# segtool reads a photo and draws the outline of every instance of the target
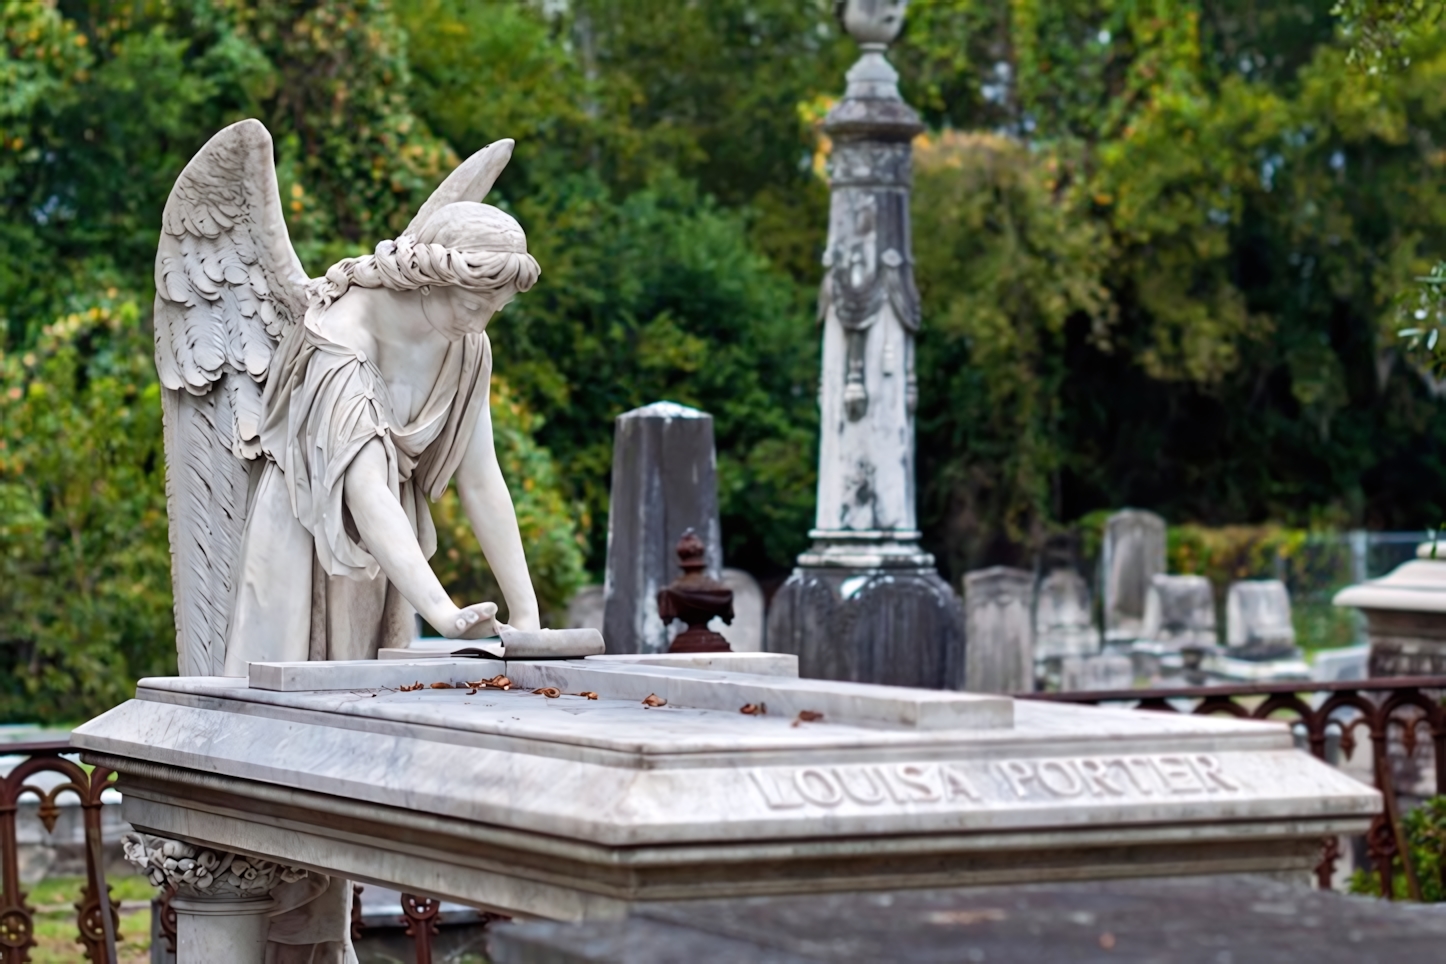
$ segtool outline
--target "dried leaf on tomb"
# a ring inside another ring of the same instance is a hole
[[[596,700],[599,698],[597,693],[592,691],[584,691],[578,694],[581,697],[591,700]]]
[[[533,690],[533,694],[539,694],[550,699],[562,696],[560,689],[553,687],[541,687]]]
[[[495,676],[489,681],[492,686],[505,690],[508,690],[512,684],[511,680],[504,675],[499,674]]]
[[[423,684],[418,681],[410,685],[403,684],[399,688],[401,692],[410,692],[419,690],[423,688]]]
[[[817,722],[822,720],[824,715],[820,712],[808,710],[801,710],[793,722],[792,726],[797,726],[801,723],[808,722]]]
[[[435,689],[449,689],[453,688],[452,684],[448,682],[439,682],[431,683],[430,688]]]
[[[642,705],[650,707],[658,707],[665,706],[667,702],[665,699],[659,697],[655,694],[649,694],[646,698],[642,700]]]
[[[740,708],[740,713],[747,715],[766,715],[766,704],[760,703],[749,703]]]

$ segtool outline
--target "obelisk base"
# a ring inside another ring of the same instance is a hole
[[[964,612],[960,599],[933,567],[933,557],[909,541],[856,539],[819,541],[812,550],[800,556],[798,567],[774,597],[769,610],[767,647],[770,652],[791,653],[799,658],[800,676],[941,689],[961,689],[964,682],[965,658]]]

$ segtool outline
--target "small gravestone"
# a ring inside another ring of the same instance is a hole
[[[715,620],[709,626],[727,639],[733,652],[759,652],[764,650],[765,616],[765,601],[763,592],[757,581],[748,573],[739,569],[725,568],[722,573],[722,581],[733,593],[734,618],[732,624],[725,624],[720,620]]]
[[[1232,583],[1228,591],[1226,608],[1227,644],[1232,654],[1248,658],[1278,658],[1293,655],[1296,651],[1290,597],[1286,586],[1279,580],[1251,580]]]
[[[1213,591],[1208,578],[1196,575],[1170,575],[1156,574],[1151,578],[1146,596],[1144,616],[1140,639],[1177,649],[1184,647],[1213,647],[1217,645],[1216,618]]]
[[[1034,582],[1033,575],[1027,571],[1005,567],[993,568],[967,573],[964,578],[967,647],[966,658],[965,689],[976,692],[1006,693],[1029,692],[1034,689],[1034,660],[1032,615]]]
[[[669,629],[657,610],[657,593],[679,574],[675,545],[687,529],[693,528],[705,545],[705,573],[714,579],[720,575],[722,558],[716,479],[713,420],[707,413],[671,402],[659,402],[620,415],[616,422],[609,521],[603,633],[609,653],[656,653],[669,648]]]
[[[567,628],[592,628],[602,630],[604,623],[604,586],[594,584],[579,588],[567,605]]]
[[[1034,653],[1036,661],[1093,654],[1100,650],[1100,633],[1094,625],[1089,587],[1085,579],[1074,568],[1056,568],[1040,582],[1036,595],[1034,625]]]
[[[1089,655],[1076,655],[1066,656],[1061,659],[1060,690],[1068,692],[1122,690],[1132,688],[1134,681],[1133,662],[1129,656],[1117,653],[1100,653]]]
[[[1101,562],[1106,643],[1129,642],[1141,637],[1145,614],[1145,601],[1153,576],[1166,572],[1166,527],[1162,517],[1148,511],[1127,509],[1108,517],[1105,527]]]

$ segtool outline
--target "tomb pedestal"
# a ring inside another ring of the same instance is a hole
[[[117,770],[124,817],[140,831],[206,849],[521,916],[567,919],[616,918],[636,906],[665,900],[1048,880],[1243,872],[1303,872],[1314,866],[1324,837],[1364,832],[1379,803],[1378,793],[1296,749],[1287,725],[1014,700],[1003,696],[799,679],[787,655],[710,653],[528,662],[438,658],[250,665],[250,678],[187,677],[142,680],[136,698],[77,728],[71,739],[87,760]],[[195,933],[249,932],[247,905],[193,914]],[[512,682],[506,691],[463,685],[502,671]]]
[[[1370,643],[1369,676],[1377,677],[1446,675],[1446,560],[1418,559],[1403,564],[1386,576],[1341,590],[1333,599],[1335,605],[1359,608],[1365,616]]]

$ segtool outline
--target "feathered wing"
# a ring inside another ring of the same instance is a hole
[[[165,207],[155,269],[155,357],[164,397],[167,486],[179,670],[182,675],[220,674],[252,478],[260,469],[261,398],[273,351],[281,337],[305,315],[307,277],[290,243],[278,191],[270,135],[258,120],[246,120],[219,131],[193,158],[177,180]]]

